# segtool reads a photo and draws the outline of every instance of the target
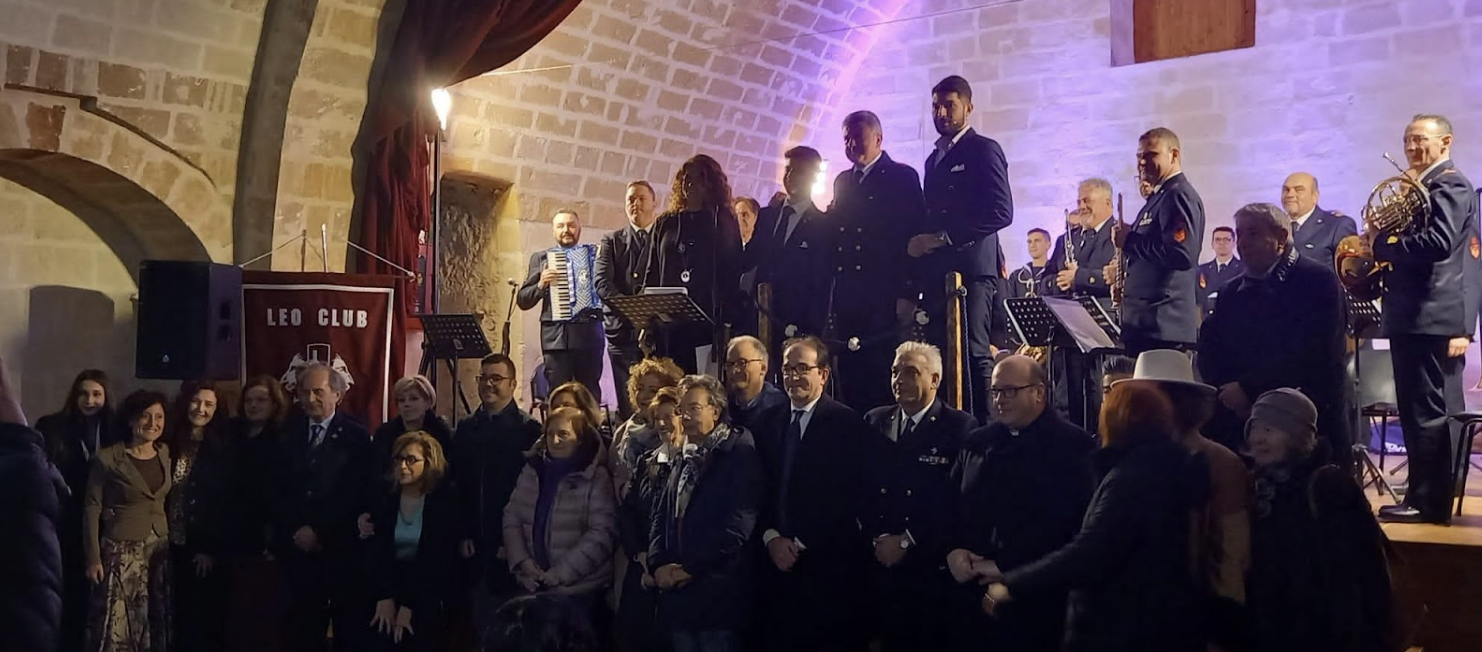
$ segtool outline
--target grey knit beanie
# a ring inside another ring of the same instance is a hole
[[[1251,414],[1245,429],[1248,437],[1251,424],[1258,420],[1291,435],[1315,438],[1318,414],[1315,405],[1307,397],[1297,390],[1289,388],[1279,388],[1262,393],[1251,407]]]

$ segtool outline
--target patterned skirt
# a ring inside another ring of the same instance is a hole
[[[89,652],[170,652],[172,624],[170,614],[170,548],[168,539],[151,535],[146,541],[113,541],[105,538],[101,542],[101,554],[104,573],[103,582],[93,589],[88,648]]]

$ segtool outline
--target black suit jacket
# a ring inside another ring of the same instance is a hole
[[[912,278],[906,271],[915,267],[907,252],[908,240],[918,232],[925,220],[926,210],[920,179],[910,166],[894,161],[883,151],[861,182],[852,167],[834,178],[834,200],[828,212],[833,263],[828,272],[835,280],[835,308],[841,320],[856,324],[861,332],[873,332],[894,323],[894,299],[914,297]]]
[[[1203,313],[1207,315],[1213,311],[1215,302],[1211,299],[1217,298],[1219,292],[1231,282],[1245,273],[1247,267],[1239,258],[1232,258],[1230,262],[1226,264],[1223,270],[1218,269],[1217,261],[1210,261],[1199,266],[1198,284],[1196,288],[1196,297]]]
[[[1252,401],[1268,390],[1285,387],[1300,390],[1317,405],[1321,432],[1347,439],[1347,417],[1342,400],[1347,386],[1345,360],[1346,299],[1332,267],[1322,265],[1294,251],[1276,265],[1268,279],[1238,278],[1225,287],[1214,302],[1213,311],[1201,327],[1197,361],[1202,380],[1216,387],[1235,381]],[[1216,415],[1206,427],[1207,435],[1230,446],[1244,440],[1244,421],[1218,404]]]
[[[529,310],[539,304],[541,308],[541,345],[543,351],[576,349],[580,350],[601,349],[604,345],[601,322],[595,311],[586,311],[565,322],[552,321],[549,288],[541,289],[539,282],[546,265],[547,251],[539,251],[531,255],[526,279],[517,292],[516,303],[521,310]],[[594,276],[600,275],[594,269]]]
[[[753,433],[768,473],[768,499],[761,515],[757,531],[778,530],[781,535],[801,540],[807,549],[793,569],[794,574],[836,576],[861,570],[864,557],[868,552],[868,539],[861,535],[857,522],[862,442],[870,433],[869,427],[852,409],[824,395],[819,399],[796,452],[786,507],[791,530],[782,529],[780,493],[784,438],[791,418],[792,406],[790,402],[759,416],[757,431]]]
[[[941,285],[940,272],[957,271],[969,277],[999,277],[1003,261],[997,232],[1013,223],[1013,208],[1005,155],[999,144],[970,128],[936,165],[931,164],[936,152],[928,156],[923,189],[927,215],[925,232],[946,232],[951,244],[934,252],[928,258],[931,274],[920,281],[930,292]]]
[[[1299,252],[1302,256],[1329,267],[1334,267],[1334,259],[1339,242],[1345,237],[1358,234],[1355,222],[1352,217],[1335,215],[1317,206],[1299,231],[1292,236]]]
[[[757,283],[766,283],[772,286],[771,310],[777,332],[783,332],[789,324],[796,326],[798,335],[821,333],[828,309],[829,276],[828,217],[815,207],[806,210],[789,237],[783,224],[781,233],[777,233],[783,207],[766,206],[759,212],[753,239],[745,249],[744,258],[746,266],[755,266]]]
[[[1115,256],[1115,246],[1111,236],[1111,225],[1108,219],[1099,230],[1077,229],[1072,235],[1072,240],[1075,244],[1074,251],[1077,269],[1069,294],[1079,296],[1110,297],[1110,286],[1103,274],[1103,268],[1109,264]],[[1064,235],[1057,242],[1047,266],[1048,281],[1047,286],[1053,290],[1052,294],[1062,294],[1054,280],[1059,271],[1064,268]]]
[[[1125,297],[1121,310],[1122,337],[1127,343],[1153,341],[1191,343],[1197,342],[1198,306],[1196,299],[1197,269],[1204,235],[1205,215],[1202,200],[1184,173],[1164,181],[1161,188],[1152,194],[1132,226],[1125,243],[1126,277]]]
[[[338,410],[329,423],[323,441],[318,447],[310,449],[310,425],[308,417],[293,415],[285,426],[282,442],[284,449],[276,497],[274,542],[280,551],[297,550],[292,543],[293,536],[301,526],[309,526],[315,533],[326,552],[334,552],[354,542],[358,536],[355,523],[378,469],[373,457],[371,438],[366,428]]]
[[[933,570],[942,565],[948,551],[955,516],[952,509],[956,491],[950,473],[967,435],[977,424],[973,416],[945,405],[940,397],[929,407],[918,425],[904,438],[895,438],[905,420],[899,405],[882,406],[867,413],[864,420],[874,429],[864,441],[865,464],[860,522],[866,537],[909,532],[916,544],[907,557],[911,566]]]
[[[444,484],[424,498],[420,538],[414,559],[399,562],[396,557],[395,532],[400,516],[400,492],[380,491],[370,514],[376,533],[367,541],[362,552],[368,597],[372,600],[393,599],[398,607],[407,607],[414,613],[441,613],[443,603],[451,597],[455,586],[461,525],[456,497],[451,489]]]
[[[636,335],[633,326],[617,314],[606,302],[613,297],[636,295],[642,287],[646,264],[648,260],[648,247],[640,244],[635,228],[631,225],[604,236],[599,245],[596,266],[596,289],[598,296],[604,300],[604,329],[608,340],[616,344],[625,344],[633,342]]]
[[[1386,274],[1381,329],[1386,337],[1401,335],[1429,335],[1453,337],[1470,335],[1466,314],[1464,270],[1469,244],[1465,235],[1476,229],[1478,214],[1478,197],[1470,181],[1448,160],[1440,164],[1422,179],[1430,194],[1429,225],[1413,233],[1378,236],[1374,244],[1375,259],[1392,262],[1394,268]]]
[[[733,323],[740,318],[744,303],[740,282],[743,260],[739,226],[729,207],[721,207],[697,212],[667,212],[660,216],[654,226],[653,241],[645,266],[644,287],[683,287],[687,289],[689,298],[718,325],[725,323]]]

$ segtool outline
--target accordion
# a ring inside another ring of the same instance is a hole
[[[547,251],[547,265],[559,274],[550,287],[551,320],[558,322],[571,321],[588,311],[602,308],[602,303],[595,290],[594,278],[597,249],[594,245],[579,244],[569,248],[555,247]]]

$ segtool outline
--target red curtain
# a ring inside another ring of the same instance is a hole
[[[430,90],[452,85],[510,63],[546,36],[574,10],[581,0],[408,0],[377,100],[368,119],[374,140],[368,165],[360,240],[364,247],[407,269],[415,269],[419,231],[427,230],[430,223],[430,137],[437,132],[436,115],[430,104]],[[406,329],[413,299],[411,282],[403,281],[398,287],[398,304],[393,325],[392,368],[395,375],[404,367]],[[390,274],[398,273],[372,257],[361,255],[361,273]]]

